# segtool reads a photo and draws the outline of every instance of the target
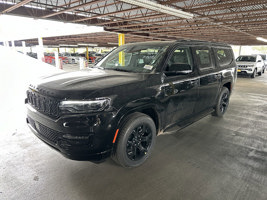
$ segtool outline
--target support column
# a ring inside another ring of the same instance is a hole
[[[120,53],[119,51],[119,62],[121,66],[125,66],[125,54],[122,50]],[[119,46],[126,44],[125,43],[125,35],[123,34],[119,34],[118,36],[119,42]]]
[[[57,69],[62,69],[62,67],[60,65],[59,55],[57,51],[54,52],[55,56],[55,65]]]
[[[88,62],[89,60],[89,58],[88,47],[86,47],[86,58]]]
[[[13,40],[12,39],[11,44],[12,49],[15,49],[15,41]]]
[[[239,52],[238,56],[240,56],[241,55],[242,47],[240,44],[239,48]]]
[[[8,47],[9,47],[9,41],[5,41],[5,46]]]
[[[80,70],[85,69],[85,64],[84,59],[85,58],[81,57],[79,59]]]
[[[43,45],[43,41],[42,37],[39,37],[38,40],[39,45],[38,48],[37,54],[38,60],[43,61],[44,61],[44,56]]]
[[[25,41],[22,41],[23,53],[24,54],[26,55],[27,54],[26,49],[26,45]]]

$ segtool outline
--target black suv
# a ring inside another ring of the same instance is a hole
[[[229,102],[229,98],[236,79],[237,70],[236,65],[231,47],[226,44],[197,41],[171,41],[166,42],[147,42],[123,45],[112,51],[93,67],[86,70],[68,73],[61,73],[40,79],[38,83],[30,85],[27,94],[27,122],[32,131],[44,142],[68,158],[76,160],[86,160],[94,162],[101,162],[110,156],[119,164],[125,167],[135,167],[141,165],[150,155],[155,144],[156,136],[161,133],[180,129],[212,112],[217,116],[221,116],[226,112]]]

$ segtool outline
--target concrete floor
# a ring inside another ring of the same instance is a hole
[[[158,137],[156,146],[150,159],[143,165],[134,169],[125,169],[118,166],[110,159],[101,164],[95,164],[88,162],[81,162],[68,160],[44,144],[29,131],[24,121],[13,121],[13,129],[5,129],[0,135],[0,199],[26,199],[62,199],[66,200],[95,199],[125,199],[191,199],[234,200],[238,199],[243,200],[249,199],[266,200],[267,196],[267,72],[262,76],[254,79],[246,78],[238,78],[228,111],[222,119],[208,116],[181,131],[171,135],[163,135]],[[16,124],[24,124],[16,129]]]

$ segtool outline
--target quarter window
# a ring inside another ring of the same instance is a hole
[[[200,69],[211,68],[212,66],[211,56],[210,55],[211,53],[209,48],[204,48],[202,49],[196,49],[195,52],[197,60],[197,65],[198,65]]]

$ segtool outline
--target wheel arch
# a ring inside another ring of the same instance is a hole
[[[160,121],[159,113],[156,111],[155,106],[151,105],[147,106],[138,107],[130,110],[129,110],[120,116],[120,118],[118,122],[118,126],[120,127],[127,121],[127,117],[131,114],[137,112],[139,112],[148,115],[150,117],[151,117],[155,124],[156,128],[156,133],[158,136],[158,132],[159,134],[161,128],[160,127],[161,122]]]
[[[228,88],[229,91],[232,92],[232,83],[230,82],[226,82],[228,83],[224,83],[223,86],[224,87]]]

